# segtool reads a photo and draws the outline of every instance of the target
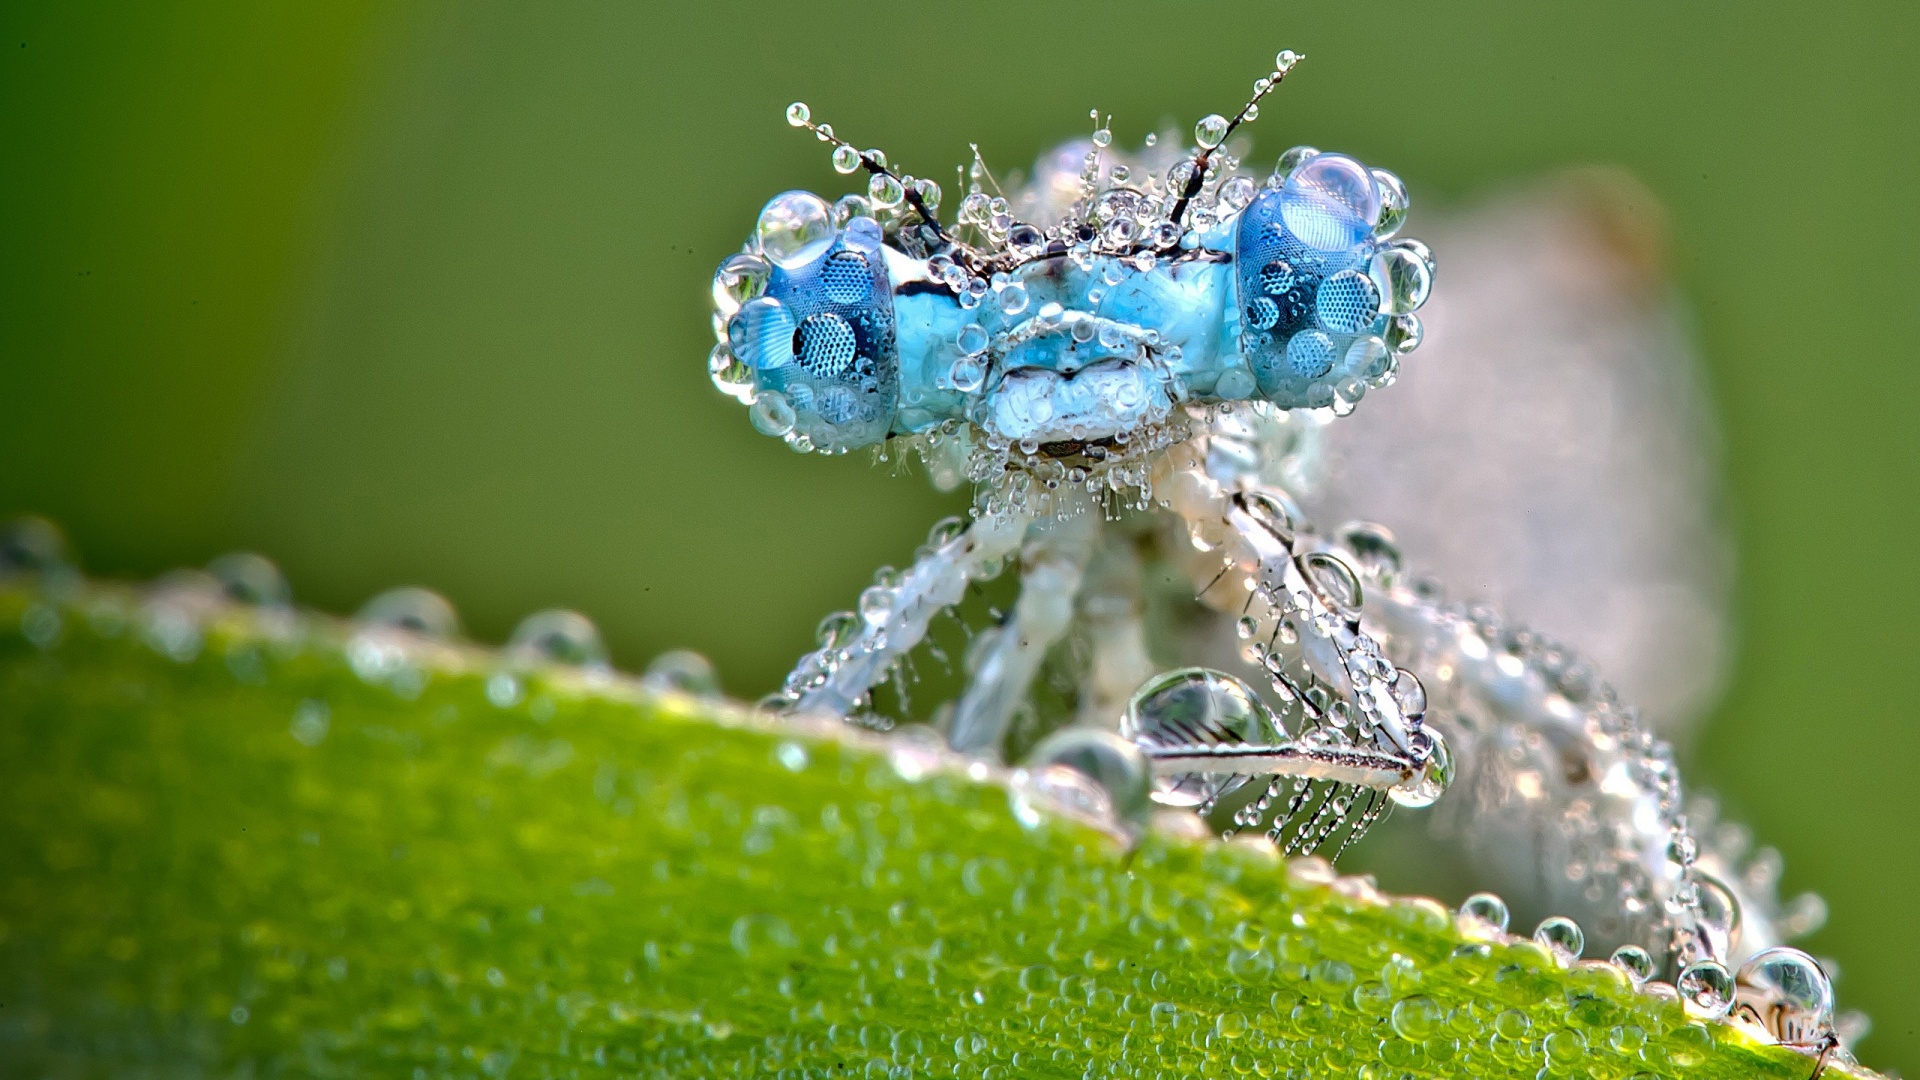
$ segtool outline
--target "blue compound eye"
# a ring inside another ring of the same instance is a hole
[[[1390,320],[1423,302],[1432,270],[1420,252],[1380,241],[1398,227],[1405,210],[1404,192],[1389,174],[1375,174],[1350,157],[1300,148],[1287,156],[1297,162],[1282,187],[1261,191],[1241,214],[1235,233],[1240,349],[1248,361],[1260,396],[1285,408],[1316,408],[1355,403],[1367,387],[1391,376],[1386,340]]]
[[[794,191],[775,197],[763,211],[755,234],[769,268],[763,294],[743,304],[728,322],[729,347],[751,373],[754,423],[763,431],[784,436],[798,447],[842,451],[883,441],[892,425],[899,387],[892,291],[880,245],[881,233],[870,220],[857,218],[836,230],[825,202],[810,193]]]

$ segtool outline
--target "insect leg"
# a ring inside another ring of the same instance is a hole
[[[1130,537],[1113,530],[1105,530],[1107,536],[1089,563],[1078,606],[1093,651],[1082,687],[1078,723],[1116,730],[1134,690],[1157,672],[1147,652],[1140,583],[1143,566]]]
[[[1013,712],[1026,698],[1028,690],[1049,648],[1065,634],[1073,615],[1074,603],[1099,526],[1097,514],[1085,513],[1048,520],[1030,540],[1022,554],[1020,593],[1011,616],[988,644],[956,708],[948,739],[954,750],[976,754],[997,754]]]
[[[1030,519],[1026,515],[1008,513],[981,517],[961,532],[931,545],[893,584],[875,584],[862,594],[860,614],[839,617],[833,630],[824,631],[820,649],[803,657],[786,681],[785,695],[795,710],[848,716],[873,686],[887,677],[895,662],[922,641],[934,616],[962,600],[969,582],[994,576],[1007,556],[1018,549]]]

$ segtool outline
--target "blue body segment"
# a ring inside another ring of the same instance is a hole
[[[853,216],[797,249],[782,248],[761,292],[733,313],[726,326],[733,353],[750,369],[754,399],[776,429],[785,424],[815,448],[837,452],[963,420],[1031,453],[1038,446],[1098,442],[1156,423],[1184,401],[1215,402],[1260,398],[1285,408],[1317,408],[1357,397],[1391,373],[1392,264],[1382,261],[1382,188],[1366,167],[1340,154],[1318,154],[1297,165],[1282,184],[1258,190],[1238,210],[1186,232],[1176,246],[1115,252],[1057,246],[993,274],[991,291],[970,293],[943,257],[910,257],[871,217]],[[825,203],[792,191],[775,199],[762,215],[793,235],[791,222],[822,213]]]

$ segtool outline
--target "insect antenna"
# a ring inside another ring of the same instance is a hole
[[[1193,159],[1192,172],[1168,216],[1169,220],[1176,225],[1180,223],[1192,198],[1199,194],[1205,182],[1207,168],[1216,149],[1223,144],[1240,125],[1257,117],[1259,102],[1282,82],[1294,65],[1305,57],[1290,50],[1283,50],[1277,56],[1274,72],[1256,81],[1253,94],[1234,117],[1227,122],[1211,146],[1202,146]]]
[[[854,155],[857,160],[857,167],[864,168],[869,174],[888,177],[901,186],[904,199],[943,242],[951,243],[951,237],[935,213],[927,204],[911,177],[905,177],[891,169],[877,152],[863,152],[836,134],[830,124],[815,123],[811,118],[810,108],[803,102],[795,102],[786,109],[786,116],[790,126],[807,129],[822,141]]]

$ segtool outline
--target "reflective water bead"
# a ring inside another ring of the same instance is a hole
[[[1535,930],[1533,936],[1534,941],[1548,948],[1561,965],[1565,966],[1581,956],[1585,944],[1583,931],[1573,919],[1562,916],[1553,916],[1542,921]]]
[[[1508,1040],[1519,1040],[1527,1035],[1531,1027],[1531,1019],[1523,1012],[1516,1009],[1505,1009],[1495,1017],[1493,1027],[1497,1035]]]
[[[1223,213],[1236,213],[1251,203],[1257,192],[1256,186],[1253,180],[1245,176],[1234,176],[1221,185],[1218,198]]]
[[[796,419],[795,411],[786,396],[777,391],[765,390],[756,395],[749,412],[750,421],[756,430],[770,436],[783,436],[793,430]]]
[[[44,518],[32,515],[13,517],[0,526],[0,578],[31,574],[44,574],[69,567],[70,562],[66,540],[59,527]]]
[[[1275,63],[1276,74],[1282,76],[1289,72],[1292,68],[1302,57],[1291,49],[1285,49],[1276,54]]]
[[[460,631],[458,616],[452,604],[439,594],[425,588],[410,586],[387,590],[373,597],[362,606],[354,618],[363,625],[401,630],[434,640],[449,641],[457,637]]]
[[[708,370],[710,377],[717,389],[744,402],[746,398],[742,395],[751,393],[752,375],[751,370],[735,356],[726,342],[715,344],[709,355]]]
[[[876,173],[869,179],[868,192],[876,207],[889,208],[899,205],[905,197],[904,187],[898,179],[886,173]]]
[[[982,353],[987,349],[989,338],[986,330],[979,323],[969,323],[960,330],[956,338],[956,344],[962,355],[973,356]]]
[[[1225,137],[1229,124],[1226,118],[1218,114],[1210,114],[1196,123],[1194,135],[1197,144],[1204,149],[1212,149],[1218,147]]]
[[[677,649],[659,654],[648,664],[641,678],[642,685],[655,692],[675,692],[699,698],[713,699],[721,696],[721,688],[714,665],[705,656],[691,650]]]
[[[1676,982],[1676,988],[1691,1010],[1710,1018],[1724,1016],[1734,1001],[1734,979],[1724,966],[1716,961],[1704,960],[1688,966],[1681,974]]]
[[[1563,1029],[1551,1033],[1542,1041],[1542,1048],[1550,1061],[1559,1065],[1571,1065],[1580,1061],[1587,1051],[1586,1039],[1579,1031],[1571,1029]]]
[[[832,164],[835,170],[842,174],[850,174],[858,170],[861,166],[860,155],[852,146],[840,145],[835,148],[831,156]]]
[[[1508,907],[1502,898],[1493,893],[1481,892],[1469,896],[1460,906],[1460,914],[1487,924],[1497,930],[1506,931],[1510,915]]]
[[[950,371],[949,381],[954,389],[962,393],[972,393],[979,390],[984,383],[987,367],[983,357],[975,355],[963,357],[955,362]]]
[[[1637,987],[1651,978],[1655,972],[1655,960],[1647,950],[1637,945],[1621,945],[1611,956],[1610,961],[1626,973],[1633,985]]]
[[[1396,245],[1382,250],[1374,259],[1371,270],[1372,277],[1383,298],[1383,310],[1390,314],[1401,315],[1413,312],[1426,302],[1432,286],[1432,265],[1411,248]]]
[[[1000,309],[1006,315],[1018,315],[1025,311],[1029,302],[1027,289],[1019,282],[1010,282],[999,292],[997,302]]]
[[[1762,950],[1741,967],[1737,980],[1736,1000],[1753,1012],[1776,1039],[1788,1043],[1811,1046],[1833,1035],[1834,1007],[1832,983],[1818,962],[1801,950],[1783,946]]]
[[[1447,740],[1436,729],[1424,729],[1416,735],[1430,741],[1430,751],[1420,770],[1412,780],[1390,789],[1387,795],[1398,805],[1414,809],[1430,806],[1448,790],[1455,775],[1455,766]]]
[[[1370,173],[1360,163],[1345,155],[1328,153],[1312,156],[1291,172],[1282,189],[1281,216],[1288,230],[1308,246],[1324,252],[1343,252],[1358,245],[1370,235],[1380,216],[1380,198]]]
[[[754,255],[740,253],[725,259],[716,272],[712,284],[712,295],[715,309],[726,317],[731,317],[747,301],[759,295],[765,288],[769,271],[766,261]]]
[[[789,270],[802,268],[816,259],[831,240],[834,232],[830,209],[824,200],[809,192],[794,190],[777,195],[765,205],[756,224],[756,237],[763,255],[777,265]]]
[[[1423,337],[1423,326],[1418,316],[1410,314],[1393,316],[1389,321],[1383,338],[1388,348],[1400,355],[1408,354],[1418,347]]]
[[[232,552],[217,557],[207,565],[207,570],[219,583],[224,593],[231,599],[244,604],[272,608],[286,607],[293,601],[291,588],[285,576],[271,560],[254,552]]]
[[[595,624],[582,613],[564,609],[551,609],[530,614],[518,624],[510,637],[507,647],[508,657],[531,662],[547,662],[587,668],[606,669],[610,664],[608,651]]]
[[[1092,728],[1070,727],[1054,732],[1034,747],[1027,759],[1028,767],[1036,770],[1049,766],[1062,766],[1079,772],[1100,786],[1106,795],[1114,815],[1123,820],[1142,820],[1149,810],[1151,781],[1148,764],[1138,748],[1130,741],[1112,732]]]
[[[1402,1000],[1393,1005],[1390,1015],[1390,1024],[1394,1031],[1404,1039],[1415,1042],[1423,1041],[1433,1034],[1443,1014],[1441,1006],[1433,999],[1424,995],[1416,995]]]
[[[1396,175],[1386,170],[1375,168],[1370,172],[1380,193],[1381,205],[1380,218],[1374,229],[1374,238],[1382,240],[1392,237],[1406,220],[1409,202],[1404,185]]]
[[[810,109],[806,103],[796,101],[788,106],[786,110],[786,117],[789,124],[795,127],[805,127],[810,120]]]
[[[913,182],[913,190],[923,204],[930,210],[936,209],[941,205],[943,194],[940,184],[930,179],[918,179]]]

